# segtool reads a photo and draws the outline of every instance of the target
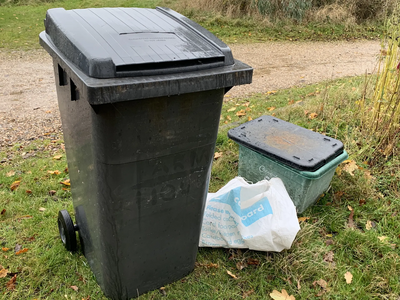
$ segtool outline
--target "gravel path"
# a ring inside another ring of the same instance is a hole
[[[358,42],[342,42],[332,43],[286,42],[280,43],[238,44],[230,45],[235,58],[240,60],[252,66],[255,70],[252,85],[234,87],[229,93],[231,97],[243,97],[252,93],[269,91],[318,82],[329,79],[347,76],[360,75],[374,70],[381,45],[376,41],[360,41]],[[10,52],[0,51],[0,149],[19,142],[24,142],[52,134],[59,133],[61,130],[51,57],[43,50],[35,50],[26,52]]]

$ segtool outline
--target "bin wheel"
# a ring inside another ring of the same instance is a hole
[[[58,216],[58,225],[60,237],[62,241],[62,242],[67,250],[72,252],[77,250],[77,242],[75,230],[75,227],[69,214],[67,210],[60,210]]]

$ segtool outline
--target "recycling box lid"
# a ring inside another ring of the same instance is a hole
[[[80,69],[88,76],[98,78],[107,78],[166,74],[215,68],[235,64],[230,48],[203,27],[174,11],[166,8],[157,7],[156,9],[136,8],[95,8],[66,10],[62,8],[48,9],[45,21],[45,31],[47,36],[63,55]]]
[[[228,131],[228,135],[231,139],[244,146],[284,164],[301,171],[315,171],[334,158],[340,155],[344,150],[343,143],[340,141],[282,120],[272,116],[263,116]]]

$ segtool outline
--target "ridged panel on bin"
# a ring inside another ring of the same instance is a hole
[[[234,61],[230,49],[213,35],[206,34],[203,28],[171,10],[159,7],[155,9],[121,8],[103,8],[66,10],[62,8],[57,8],[48,10],[45,22],[46,32],[53,44],[72,62],[88,76],[99,78],[106,78],[177,73],[233,65]]]

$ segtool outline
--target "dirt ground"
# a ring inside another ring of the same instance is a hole
[[[232,97],[241,97],[258,92],[264,92],[308,84],[341,77],[370,73],[374,71],[380,49],[380,41],[359,41],[357,42],[315,43],[307,42],[287,42],[279,43],[275,42],[243,45],[239,44],[230,45],[233,52],[234,57],[248,64],[254,68],[253,84],[235,87],[228,93]],[[12,52],[0,51],[0,148],[20,142],[24,142],[50,134],[60,132],[61,128],[51,58],[43,49],[25,52],[18,51]]]

